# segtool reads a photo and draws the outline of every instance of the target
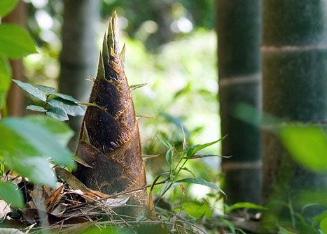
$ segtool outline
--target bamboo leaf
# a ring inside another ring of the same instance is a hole
[[[173,150],[175,148],[169,148],[166,153],[165,159],[168,165],[171,166],[172,164]]]
[[[47,98],[45,93],[34,86],[28,83],[22,82],[18,80],[13,79],[13,83],[14,81],[18,86],[31,95],[45,102]]]
[[[52,107],[45,113],[49,116],[53,118],[61,121],[65,121],[69,119],[67,113],[63,110],[59,108],[55,107]]]
[[[46,112],[48,111],[44,108],[40,106],[34,105],[30,105],[25,108],[28,110],[30,110],[38,112]]]
[[[220,139],[209,143],[204,144],[200,144],[191,146],[187,149],[187,158],[191,158],[192,157],[199,151],[210,146],[219,142],[223,140],[226,137],[224,137]]]
[[[195,179],[195,174],[189,169],[187,167],[183,167],[181,170],[189,172]]]
[[[3,55],[8,57],[14,59],[20,58],[26,55],[37,52],[35,48],[33,40],[25,30],[18,26],[9,24],[1,24],[0,27],[0,55]]]
[[[18,1],[19,0],[1,0],[0,3],[0,17],[2,17],[6,15],[12,11],[16,5]]]
[[[78,105],[74,102],[65,100],[66,99],[58,98],[59,97],[48,100],[48,103],[50,106],[55,107],[61,109],[69,115],[76,116],[84,115],[85,113],[84,109]]]
[[[0,198],[2,199],[13,206],[13,207],[22,208],[24,207],[24,202],[22,194],[20,190],[18,190],[18,187],[12,183],[8,182],[0,182]]]
[[[244,209],[242,208],[250,209],[260,210],[264,210],[268,209],[262,206],[247,202],[238,202],[240,203],[236,203],[232,205],[226,209],[226,213],[228,213],[236,209]]]
[[[175,181],[177,183],[187,183],[203,185],[211,188],[221,192],[224,194],[224,192],[215,184],[211,182],[209,182],[201,178],[187,178],[183,179]]]

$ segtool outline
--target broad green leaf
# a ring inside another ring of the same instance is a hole
[[[0,3],[0,17],[2,17],[6,15],[12,11],[16,5],[19,0],[1,0]]]
[[[1,199],[12,205],[13,207],[22,208],[24,207],[24,202],[22,194],[20,190],[18,190],[18,187],[12,183],[8,182],[0,182],[0,199]]]
[[[182,205],[183,207],[185,212],[190,216],[196,219],[199,219],[203,217],[204,216],[208,219],[210,219],[212,217],[213,213],[213,211],[207,203],[195,202],[183,202]]]
[[[85,113],[84,109],[78,105],[74,102],[68,101],[58,97],[49,100],[48,103],[50,106],[55,107],[61,109],[67,113],[68,115],[77,116],[84,115]]]
[[[16,154],[11,156],[5,156],[5,163],[7,166],[21,175],[21,176],[26,177],[34,183],[42,185],[48,185],[52,187],[55,187],[57,180],[55,175],[50,167],[48,160],[44,156],[39,157],[37,156],[33,157],[29,157],[25,155],[21,155],[18,158]]]
[[[218,143],[218,142],[223,140],[226,137],[224,137],[220,139],[209,143],[204,144],[200,144],[191,146],[187,149],[187,157],[190,158],[194,156],[197,152],[214,144]]]
[[[175,181],[177,183],[187,183],[203,185],[211,188],[221,192],[224,194],[222,190],[215,184],[207,181],[201,178],[186,178],[184,179],[183,179]]]
[[[34,105],[30,105],[25,108],[28,110],[30,110],[38,112],[46,112],[48,111],[44,108],[40,106]]]
[[[282,127],[280,132],[281,140],[286,148],[290,153],[294,160],[300,164],[304,167],[310,170],[318,172],[327,171],[327,140],[325,132],[321,129],[317,127],[312,126],[294,125],[288,125]]]
[[[14,82],[21,88],[25,91],[29,93],[31,95],[45,102],[47,98],[45,93],[34,86],[28,83],[22,82],[18,80],[13,79]]]
[[[327,217],[323,218],[320,222],[320,226],[319,224],[321,231],[322,229],[323,233],[327,233]]]
[[[8,59],[5,58],[0,56],[0,109],[3,106],[5,101],[7,92],[10,86],[11,76],[11,70],[9,64]],[[1,6],[0,8],[1,10]]]
[[[61,121],[65,121],[69,119],[67,113],[63,110],[59,108],[53,107],[52,107],[45,113],[49,116],[53,118]]]
[[[18,26],[9,24],[1,24],[0,27],[0,55],[6,56],[10,58],[15,59],[20,58],[26,55],[37,52],[35,48],[33,40],[25,30]]]
[[[49,155],[43,155],[39,152],[28,142],[22,137],[18,134],[6,126],[3,125],[1,120],[0,127],[1,136],[0,147],[0,154],[4,156],[5,165],[17,172],[20,176],[26,177],[36,184],[43,184],[51,186],[55,186],[56,179],[50,167],[47,159]]]
[[[70,166],[74,165],[74,161],[72,155],[66,147],[62,147],[60,143],[57,141],[56,136],[41,125],[31,121],[29,121],[23,118],[6,118],[2,120],[2,124],[14,131],[18,134],[23,138],[40,153],[50,158],[55,162],[60,165],[66,166]]]
[[[57,91],[56,90],[55,88],[42,85],[36,85],[35,87],[44,92],[47,94],[53,94]]]
[[[73,102],[78,103],[78,100],[74,98],[71,96],[65,94],[59,93],[55,93],[52,95],[54,95],[63,99],[69,101]]]
[[[228,213],[236,209],[245,209],[243,208],[250,209],[260,210],[264,210],[268,209],[262,206],[247,202],[238,202],[240,203],[236,203],[232,205],[226,209],[226,213]]]
[[[24,117],[28,120],[41,126],[47,130],[55,135],[58,141],[62,146],[66,146],[74,134],[74,132],[70,129],[66,123],[57,120],[47,116],[34,115],[30,115],[26,117]]]

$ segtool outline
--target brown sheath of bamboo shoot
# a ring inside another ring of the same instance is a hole
[[[102,52],[100,54],[98,73],[94,83],[89,102],[95,104],[88,106],[82,124],[76,156],[77,155],[93,168],[88,168],[82,165],[78,165],[75,175],[90,189],[97,190],[107,194],[111,194],[133,190],[140,188],[140,190],[132,194],[130,200],[130,204],[142,205],[143,209],[147,206],[147,196],[145,188],[146,182],[144,166],[141,154],[141,148],[138,124],[134,110],[134,106],[130,90],[124,70],[123,63],[124,48],[119,53],[118,44],[118,36],[117,17],[115,13],[109,23],[108,35],[104,37]]]

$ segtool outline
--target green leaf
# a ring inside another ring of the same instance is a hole
[[[60,108],[52,107],[45,113],[49,116],[53,118],[61,121],[65,121],[69,119],[67,113],[61,109]]]
[[[48,160],[42,156],[38,157],[39,156],[29,157],[25,155],[20,155],[18,158],[16,154],[11,156],[5,156],[5,163],[7,166],[21,175],[21,176],[29,178],[33,183],[43,185],[47,185],[55,188],[57,180],[55,175],[50,167]]]
[[[67,113],[68,114],[73,116],[77,116],[84,115],[85,113],[84,109],[82,108],[74,102],[65,100],[66,99],[58,98],[59,97],[48,100],[48,104],[51,106],[54,107],[61,109]]]
[[[167,139],[166,139],[162,136],[157,136],[158,140],[169,149],[173,148],[173,146],[169,143]]]
[[[195,202],[183,202],[182,205],[184,209],[185,212],[190,216],[196,219],[199,219],[203,217],[204,216],[208,219],[210,219],[212,217],[213,213],[213,211],[207,203],[203,203],[194,201]]]
[[[37,52],[35,48],[33,40],[25,30],[18,26],[9,24],[1,24],[0,27],[0,55],[3,55],[13,59],[17,59],[29,54]]]
[[[24,202],[22,194],[20,190],[18,190],[18,187],[12,183],[8,182],[0,182],[0,198],[2,199],[13,206],[19,208],[23,208],[24,206]]]
[[[327,233],[327,217],[323,218],[320,222],[320,226],[319,224],[321,230],[325,233]]]
[[[36,89],[37,88],[42,91],[46,93],[47,94],[53,94],[57,91],[56,90],[55,88],[42,85],[36,85]]]
[[[221,192],[224,194],[222,190],[215,184],[207,181],[201,178],[186,178],[184,179],[183,179],[175,181],[177,183],[187,183],[203,185],[211,188]]]
[[[73,102],[78,103],[78,100],[74,98],[71,96],[65,94],[59,93],[54,93],[54,95],[63,99],[69,101]]]
[[[34,105],[29,105],[25,108],[28,110],[30,110],[40,112],[46,112],[48,111],[44,108],[40,106]]]
[[[56,138],[58,141],[62,146],[66,146],[74,134],[74,132],[70,129],[66,123],[57,120],[47,116],[35,115],[30,115],[24,118],[26,119],[41,126],[56,136]]]
[[[21,176],[29,178],[33,183],[38,184],[42,184],[51,186],[55,186],[56,178],[53,173],[50,167],[47,159],[48,155],[42,155],[30,144],[25,139],[15,132],[6,126],[3,125],[3,121],[1,121],[0,124],[1,139],[0,144],[0,152],[4,157],[4,161],[7,166],[18,173]]]
[[[195,174],[189,169],[187,167],[183,167],[181,170],[189,172],[195,179]]]
[[[167,163],[169,166],[172,165],[173,150],[175,148],[169,148],[166,153],[165,159]]]
[[[0,56],[0,109],[2,108],[6,99],[6,95],[8,91],[10,86],[11,76],[11,70],[9,64],[8,59],[5,58]],[[0,8],[1,10],[1,6]]]
[[[191,158],[192,157],[199,151],[210,146],[219,142],[223,140],[226,137],[224,137],[220,139],[209,143],[204,144],[200,144],[191,146],[187,149],[187,158]]]
[[[226,209],[226,213],[230,213],[232,211],[236,209],[245,209],[243,208],[250,209],[260,210],[264,210],[268,209],[262,206],[247,202],[238,202],[240,203],[236,203],[227,208]]]
[[[27,92],[31,95],[45,102],[47,98],[45,93],[34,86],[28,83],[22,82],[18,80],[13,79],[14,82],[21,88]]]
[[[280,133],[282,142],[293,158],[297,162],[307,169],[317,172],[327,171],[327,140],[325,132],[321,129],[317,127],[313,126],[293,125],[282,126]]]
[[[1,0],[0,3],[0,17],[2,17],[6,15],[12,11],[16,5],[18,1],[19,0]]]
[[[2,120],[2,124],[6,126],[18,134],[23,138],[40,153],[50,158],[55,162],[60,165],[65,166],[70,166],[74,165],[74,161],[72,155],[66,147],[62,147],[60,143],[57,140],[55,135],[50,132],[40,124],[28,120],[23,118],[6,118]]]

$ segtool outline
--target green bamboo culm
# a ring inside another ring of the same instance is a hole
[[[261,70],[260,44],[261,42],[261,0],[217,0],[217,7],[218,54],[219,78],[219,93],[222,135],[228,135],[222,144],[222,153],[232,157],[227,159],[223,159],[222,168],[225,175],[225,186],[224,190],[227,195],[226,203],[247,202],[260,203],[261,173],[261,135],[259,127],[247,123],[241,120],[235,111],[238,104],[244,103],[260,110]],[[259,113],[255,117],[259,121]]]
[[[279,118],[283,122],[288,121],[297,122],[301,124],[321,125],[327,121],[327,50],[326,42],[327,38],[327,0],[263,0],[263,44],[262,48],[263,68],[263,112]],[[291,204],[294,210],[298,212],[296,197],[303,192],[327,188],[327,175],[310,173],[294,163],[287,151],[282,145],[278,135],[268,131],[263,131],[263,154],[264,160],[263,183],[263,200],[270,209],[265,215],[264,224],[268,230],[272,230],[273,226],[279,221],[288,222],[293,226],[297,225],[289,209],[280,203]],[[311,210],[304,217],[310,217],[321,208],[317,206],[312,206],[304,211]]]

